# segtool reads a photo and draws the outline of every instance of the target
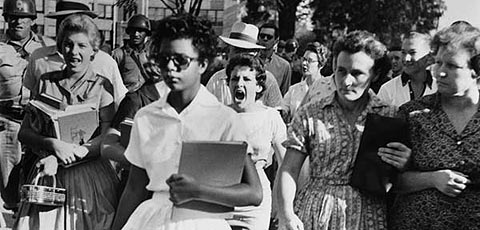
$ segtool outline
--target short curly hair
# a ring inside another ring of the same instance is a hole
[[[374,64],[372,68],[375,75],[377,75],[383,72],[382,68],[386,68],[383,64],[382,58],[386,54],[387,50],[386,46],[376,39],[372,33],[366,31],[358,30],[349,33],[343,37],[339,38],[335,43],[333,47],[334,62],[342,51],[347,52],[353,54],[362,51],[366,53],[370,57],[374,60]]]
[[[84,14],[76,13],[78,14],[73,14],[65,18],[61,23],[59,27],[59,31],[56,40],[58,50],[63,53],[62,46],[64,41],[66,37],[74,33],[83,33],[87,35],[90,43],[94,51],[98,51],[102,42],[102,36],[98,28],[92,18]]]
[[[306,47],[305,52],[309,51],[314,53],[317,54],[318,61],[319,63],[319,67],[324,67],[327,62],[328,58],[330,55],[330,50],[324,45],[318,42],[307,43],[307,49]]]
[[[256,71],[256,75],[255,79],[256,79],[258,85],[262,87],[262,88],[261,92],[257,92],[255,99],[256,100],[257,100],[262,96],[266,89],[266,72],[263,64],[260,59],[254,56],[247,54],[244,53],[236,55],[230,59],[226,67],[227,81],[229,83],[233,69],[238,66],[242,67],[244,66],[249,67],[255,70]]]
[[[160,49],[162,41],[166,39],[168,40],[185,39],[192,39],[192,44],[199,54],[198,58],[200,62],[207,60],[210,64],[216,55],[217,45],[217,37],[210,21],[206,19],[197,17],[187,14],[178,14],[170,16],[159,21],[158,27],[152,31],[154,32],[151,38],[150,52],[151,56],[149,56],[155,60],[160,54]]]
[[[470,55],[469,67],[473,69],[477,75],[480,75],[480,30],[477,28],[470,25],[462,24],[453,24],[448,27],[441,30],[435,34],[433,39],[431,45],[436,54],[441,46],[448,50],[453,51],[460,49],[464,49],[468,51]]]

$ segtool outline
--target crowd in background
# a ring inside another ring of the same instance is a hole
[[[154,29],[146,16],[138,14],[128,19],[126,43],[108,54],[101,50],[102,37],[93,19],[98,16],[80,1],[58,1],[55,12],[46,16],[57,20],[57,41],[32,33],[36,13],[34,0],[6,0],[3,6],[8,38],[0,44],[0,159],[1,177],[0,190],[5,208],[15,211],[15,229],[246,229],[255,230],[278,229],[478,229],[480,225],[480,111],[480,96],[477,79],[480,74],[480,30],[464,21],[458,21],[432,35],[412,31],[403,37],[401,44],[384,44],[368,31],[351,31],[340,37],[329,47],[316,41],[306,44],[301,51],[297,39],[279,40],[279,27],[272,22],[257,26],[241,22],[234,23],[228,36],[216,36],[209,21],[184,14],[170,16],[160,21]],[[371,114],[400,119],[408,125],[408,142],[391,142],[377,149],[378,158],[396,172],[387,179],[392,184],[383,195],[373,194],[351,185],[351,178],[366,119]],[[226,187],[199,183],[193,176],[177,173],[183,141],[247,141],[248,147],[240,182]],[[81,143],[70,143],[57,138],[50,119],[29,101],[38,99],[47,94],[67,105],[93,104],[98,115],[98,126],[93,135]],[[19,196],[20,188],[40,177],[53,177],[60,188],[66,188],[66,202],[60,206],[46,206],[29,202]],[[234,207],[233,212],[178,220],[171,218],[173,206],[197,200]],[[121,127],[126,120],[133,120],[128,145],[122,144]]]

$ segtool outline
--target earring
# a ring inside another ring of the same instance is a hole
[[[439,75],[441,78],[444,78],[448,75],[444,72],[440,72]]]

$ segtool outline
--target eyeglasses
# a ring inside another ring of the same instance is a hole
[[[274,36],[269,34],[261,33],[260,35],[259,33],[259,38],[263,40],[270,40],[274,38]]]
[[[173,60],[173,64],[177,67],[177,69],[183,70],[187,69],[192,61],[195,61],[199,59],[187,56],[183,54],[172,54],[168,55],[164,54],[161,54],[156,57],[158,65],[161,68],[167,68],[169,62]]]
[[[317,62],[319,62],[319,60],[315,60],[307,58],[302,57],[301,60],[303,62],[307,62],[309,64]]]

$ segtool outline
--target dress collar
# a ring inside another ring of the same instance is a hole
[[[219,104],[218,99],[214,96],[202,85],[200,85],[200,87],[196,95],[192,101],[184,110],[184,111],[189,110],[197,106],[210,106]],[[167,92],[169,93],[159,99],[156,104],[161,109],[165,109],[172,106],[167,102],[168,95],[171,93]]]
[[[376,95],[370,88],[368,91],[369,96],[369,100],[367,106],[367,108],[373,108],[388,107],[389,105],[376,96]],[[322,109],[328,106],[333,106],[339,103],[337,102],[336,97],[337,91],[335,90],[330,94],[323,99],[319,101],[319,107]]]

